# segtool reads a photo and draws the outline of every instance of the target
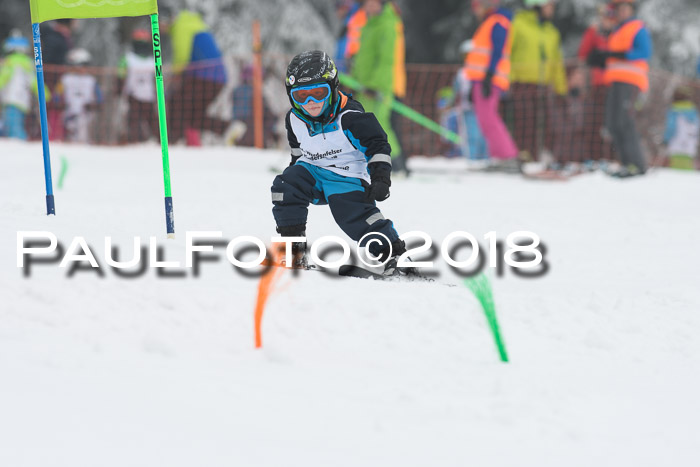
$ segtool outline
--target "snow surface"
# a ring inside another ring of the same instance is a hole
[[[258,282],[234,273],[229,265],[204,263],[201,278],[159,279],[151,269],[142,279],[129,280],[82,271],[70,280],[56,264],[37,266],[28,280],[16,266],[16,235],[19,230],[52,230],[66,246],[74,236],[84,236],[103,265],[104,236],[109,234],[128,256],[134,236],[157,236],[171,260],[184,260],[184,231],[221,230],[227,239],[240,235],[271,236],[274,231],[269,191],[273,166],[286,158],[282,153],[240,149],[171,149],[177,240],[165,241],[160,150],[155,145],[112,149],[52,144],[55,182],[62,157],[69,163],[62,190],[56,189],[57,217],[45,217],[40,144],[2,141],[0,150],[0,466],[171,466],[663,466],[696,466],[700,457],[700,293],[697,286],[700,174],[657,170],[645,178],[618,181],[594,173],[563,183],[529,181],[504,175],[466,174],[458,162],[414,160],[415,177],[394,181],[392,197],[380,206],[400,231],[425,230],[439,242],[451,231],[466,230],[480,238],[488,232],[536,231],[548,247],[549,275],[529,281],[508,273],[492,280],[498,313],[511,362],[500,364],[488,327],[475,299],[465,287],[333,279],[317,272],[285,277],[268,304],[264,320],[264,350],[253,350],[253,312]],[[326,207],[311,208],[308,236],[341,235]],[[444,282],[460,283],[440,261]]]

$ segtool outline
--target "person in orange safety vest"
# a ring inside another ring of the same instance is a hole
[[[647,163],[641,147],[640,140],[635,121],[635,104],[639,93],[649,91],[649,61],[653,52],[651,37],[644,23],[635,16],[636,0],[612,0],[617,16],[618,24],[609,37],[608,51],[594,50],[589,56],[588,61],[592,66],[605,67],[605,81],[610,87],[606,104],[606,128],[612,138],[614,146],[619,156],[621,168],[612,175],[623,178],[645,174]]]
[[[347,64],[345,69],[350,70],[353,58],[356,55],[360,48],[360,42],[362,30],[367,22],[368,17],[366,10],[363,6],[360,6],[350,18],[346,25],[346,40],[344,54],[344,60]]]
[[[509,37],[512,15],[510,11],[504,8],[499,8],[499,0],[471,0],[472,12],[482,21],[473,38],[473,47],[466,57],[463,71],[467,79],[473,83],[472,95],[476,117],[487,144],[489,153],[498,165],[505,160],[516,160],[518,153],[518,149],[499,113],[499,102],[502,94],[510,88],[510,56],[511,42]]]

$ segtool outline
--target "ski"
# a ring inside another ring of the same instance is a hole
[[[338,275],[344,277],[349,277],[361,279],[369,279],[381,281],[396,282],[418,282],[435,283],[451,287],[456,287],[456,284],[445,283],[436,281],[434,278],[421,275],[410,275],[388,276],[380,274],[358,266],[350,265],[344,265],[339,268]]]
[[[551,170],[545,170],[537,172],[529,173],[524,173],[522,174],[525,179],[537,180],[554,181],[568,181],[571,177],[563,174],[559,171]]]
[[[341,276],[352,277],[364,279],[385,280],[389,279],[391,276],[385,276],[368,270],[364,268],[352,265],[344,265],[339,268],[338,274]]]

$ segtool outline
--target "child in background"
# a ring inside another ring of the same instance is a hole
[[[244,65],[241,70],[239,84],[235,87],[232,95],[233,111],[233,120],[224,136],[227,145],[255,146],[254,97],[253,85],[254,77],[254,69],[252,65]],[[277,139],[279,132],[275,129],[278,122],[277,116],[269,108],[267,101],[263,98],[263,133],[265,146],[274,145],[273,141]]]
[[[27,136],[25,125],[25,118],[32,106],[32,93],[37,94],[38,90],[33,61],[28,54],[30,49],[29,41],[17,32],[13,32],[3,45],[3,53],[5,57],[5,61],[0,70],[0,101],[2,105],[3,135],[8,137],[26,140]],[[46,90],[48,100],[48,90]]]
[[[700,119],[697,108],[692,101],[692,89],[686,86],[681,86],[674,93],[672,106],[667,115],[666,130],[663,143],[667,146],[667,153],[669,157],[669,164],[671,168],[686,170],[694,170],[700,136]]]
[[[455,108],[458,113],[458,132],[463,142],[462,147],[462,155],[472,162],[475,166],[482,167],[486,165],[489,158],[487,143],[479,125],[470,97],[472,90],[472,83],[465,72],[464,67],[458,71],[453,85],[455,96]],[[464,59],[473,49],[473,40],[467,40],[460,45],[460,52]]]
[[[94,117],[94,112],[102,101],[102,94],[96,77],[88,73],[87,67],[91,61],[90,51],[80,48],[70,50],[66,59],[72,69],[61,77],[57,90],[61,95],[65,107],[64,116],[64,121],[66,132],[66,141],[85,143],[90,143],[90,130]]]
[[[437,107],[440,125],[444,128],[455,133],[459,133],[459,125],[458,120],[459,118],[458,111],[454,105],[454,91],[452,87],[444,87],[438,90],[437,96]],[[456,144],[444,137],[441,137],[441,142],[447,148],[444,155],[449,158],[462,156],[463,152],[461,144]]]
[[[155,69],[153,59],[153,50],[151,42],[151,37],[148,31],[144,29],[136,29],[132,35],[131,48],[124,56],[119,67],[119,77],[123,80],[122,99],[128,102],[128,110],[126,114],[127,128],[127,141],[132,142],[141,142],[146,141],[151,137],[157,137],[159,133],[158,118],[156,107]]]

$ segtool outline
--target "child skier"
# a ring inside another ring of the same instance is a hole
[[[664,141],[669,157],[669,167],[684,170],[694,170],[700,135],[700,117],[696,106],[692,101],[692,89],[686,86],[681,86],[674,93],[672,106],[667,115],[667,121]]]
[[[0,68],[0,101],[2,105],[3,135],[8,137],[26,140],[27,136],[25,124],[26,115],[32,107],[32,93],[37,94],[37,82],[32,61],[28,54],[30,49],[29,41],[17,33],[13,33],[3,44],[3,51],[6,56],[4,64]]]
[[[386,134],[372,113],[365,113],[361,104],[338,90],[339,79],[335,64],[325,52],[316,50],[301,53],[292,59],[286,72],[286,89],[292,109],[286,115],[286,126],[292,161],[282,174],[276,177],[271,188],[274,214],[278,232],[283,236],[305,236],[308,208],[309,204],[328,204],[339,227],[353,240],[358,241],[364,237],[361,247],[367,246],[368,241],[385,235],[391,243],[371,241],[368,247],[370,253],[382,261],[387,260],[384,275],[403,275],[416,273],[413,268],[397,268],[397,260],[407,249],[390,221],[382,215],[374,202],[386,200],[390,196],[391,150]],[[302,268],[307,266],[305,243],[293,243],[294,267]]]
[[[64,122],[68,141],[72,142],[85,143],[91,143],[90,132],[97,108],[102,102],[102,93],[96,77],[90,74],[87,68],[90,64],[92,58],[90,52],[80,47],[69,51],[66,62],[73,68],[61,77],[57,90],[63,100],[65,106],[64,117]]]
[[[132,35],[131,47],[122,59],[119,69],[119,77],[123,79],[122,100],[128,102],[128,111],[126,115],[127,124],[126,129],[126,139],[130,142],[142,142],[148,140],[151,136],[156,137],[159,133],[156,105],[155,70],[153,63],[153,49],[150,41],[151,37],[148,31],[144,29],[136,29]]]

